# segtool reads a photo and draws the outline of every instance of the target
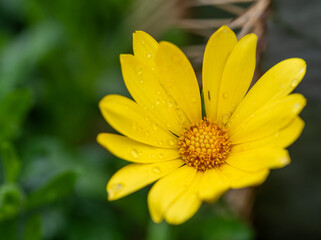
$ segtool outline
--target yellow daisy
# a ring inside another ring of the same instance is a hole
[[[266,179],[270,169],[282,167],[290,163],[288,152],[284,149],[296,140],[304,127],[304,123],[298,116],[307,102],[301,94],[290,94],[305,75],[306,65],[302,59],[296,58],[284,60],[267,71],[253,87],[248,91],[255,70],[257,37],[253,34],[246,35],[238,41],[235,34],[227,26],[223,26],[211,36],[205,49],[202,74],[203,92],[206,116],[202,116],[202,105],[200,92],[196,77],[190,62],[179,48],[168,42],[157,42],[145,32],[139,31],[133,34],[133,45],[134,55],[126,54],[120,56],[122,72],[125,83],[134,101],[120,95],[109,95],[103,98],[99,105],[103,116],[110,125],[124,136],[102,132],[97,138],[99,143],[119,158],[132,162],[115,173],[107,184],[108,200],[115,200],[123,197],[156,181],[148,195],[148,204],[152,220],[160,223],[163,219],[172,224],[180,224],[189,219],[198,209],[203,201],[213,202],[223,193],[230,188],[241,188],[260,184]]]

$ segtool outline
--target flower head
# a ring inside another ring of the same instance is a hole
[[[247,35],[238,41],[234,33],[227,26],[223,26],[211,36],[207,44],[204,55],[202,77],[203,92],[206,116],[202,116],[202,105],[200,91],[194,71],[189,61],[179,48],[168,42],[157,43],[153,38],[144,32],[138,31],[133,35],[133,43],[134,55],[127,54],[120,57],[123,77],[126,85],[134,101],[118,95],[110,95],[103,98],[100,103],[101,112],[109,124],[124,136],[107,133],[98,134],[98,142],[115,155],[132,163],[121,169],[112,176],[107,185],[108,199],[115,200],[125,196],[157,180],[148,194],[148,204],[151,216],[156,223],[164,219],[171,224],[180,224],[189,219],[198,209],[203,201],[213,202],[230,188],[241,188],[261,184],[273,168],[279,168],[289,164],[290,158],[285,148],[297,140],[305,124],[298,116],[307,102],[301,94],[290,94],[305,75],[306,65],[302,59],[294,58],[282,61],[266,72],[252,88],[248,90],[254,73],[257,37],[253,34]]]

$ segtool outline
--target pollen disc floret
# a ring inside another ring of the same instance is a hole
[[[186,164],[195,168],[198,170],[204,171],[212,168],[221,166],[225,161],[231,149],[231,143],[229,139],[228,133],[226,129],[218,124],[212,123],[207,119],[205,118],[199,122],[193,124],[184,130],[183,135],[180,137],[178,142],[179,152],[182,158]]]

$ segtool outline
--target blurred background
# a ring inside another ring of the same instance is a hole
[[[59,0],[52,1],[34,0],[0,0],[0,239],[9,240],[68,239],[72,240],[131,239],[161,240],[168,239],[211,239],[226,240],[269,239],[321,239],[321,125],[321,28],[321,0],[275,0],[271,2],[264,0],[156,0],[152,1],[136,0]],[[309,103],[301,115],[307,125],[299,140],[289,148],[293,164],[283,169],[273,171],[261,187],[230,191],[214,205],[204,204],[194,218],[179,226],[170,226],[166,223],[154,224],[150,219],[147,207],[146,198],[149,187],[115,202],[107,202],[105,187],[108,180],[115,171],[128,163],[111,155],[96,143],[96,135],[100,132],[113,132],[99,112],[98,103],[103,96],[113,93],[129,96],[122,79],[119,62],[119,54],[132,52],[132,31],[145,30],[158,40],[168,40],[180,46],[187,53],[196,69],[200,70],[204,45],[212,32],[223,24],[228,24],[237,31],[240,37],[249,32],[255,32],[259,37],[257,77],[281,60],[291,57],[301,57],[307,61],[308,67],[306,77],[296,90],[304,94]]]

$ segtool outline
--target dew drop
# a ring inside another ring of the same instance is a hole
[[[151,58],[152,55],[149,51],[147,54],[146,52],[146,57],[149,58]]]
[[[229,95],[228,93],[223,93],[223,98],[226,99],[230,96]]]
[[[139,80],[140,84],[143,84],[144,83],[143,79],[141,79]]]
[[[293,108],[293,112],[296,113],[300,111],[301,109],[301,104],[299,103],[295,103],[297,104],[294,104]]]
[[[281,157],[281,161],[283,164],[287,164],[289,161],[289,159],[287,157],[283,157],[282,159]]]
[[[108,194],[110,198],[114,198],[114,197],[117,193],[117,192],[121,191],[124,187],[124,185],[120,183],[116,183],[115,185],[114,183],[108,191]]]
[[[163,158],[163,154],[161,153],[158,154],[158,155],[161,160]]]
[[[293,87],[293,88],[297,86],[299,81],[298,79],[293,79],[291,82],[291,87]]]
[[[159,174],[161,171],[159,167],[154,167],[152,171],[157,174]]]
[[[223,117],[222,121],[223,121],[224,124],[227,123],[229,119],[229,115],[228,114],[224,114]]]
[[[139,155],[136,149],[132,149],[131,151],[131,155],[135,158],[138,158],[138,154]]]
[[[157,156],[154,154],[152,154],[151,157],[154,158]]]
[[[158,129],[158,126],[155,122],[153,125],[153,129],[156,130]]]
[[[149,136],[150,135],[150,131],[148,130],[145,131],[146,136]]]
[[[169,145],[172,146],[174,145],[174,141],[171,139],[169,139],[168,142]]]
[[[166,127],[169,128],[171,128],[171,125],[168,123],[166,123]]]
[[[141,40],[141,44],[144,45],[145,43],[145,41],[143,40]]]
[[[159,142],[159,145],[164,145],[164,143],[161,139]]]
[[[280,86],[281,89],[284,89],[286,86],[283,82]]]
[[[157,90],[156,94],[157,92],[157,95],[161,95],[161,90]]]
[[[251,113],[251,118],[254,118],[255,116],[254,112],[252,115]]]
[[[143,68],[140,66],[139,65],[136,69],[136,71],[137,75],[141,75],[143,72]]]
[[[276,132],[274,135],[275,138],[278,138],[279,136],[279,132]]]
[[[158,105],[160,104],[160,100],[158,99],[156,99],[156,103],[155,101],[156,105]]]
[[[169,101],[167,104],[167,105],[170,109],[173,105],[173,102]]]

